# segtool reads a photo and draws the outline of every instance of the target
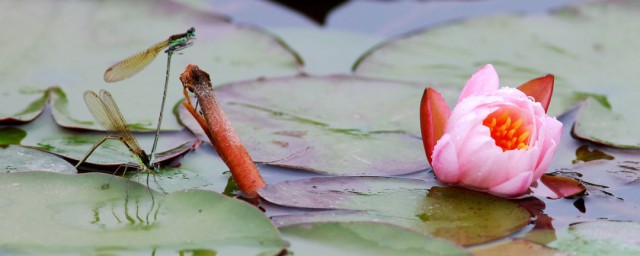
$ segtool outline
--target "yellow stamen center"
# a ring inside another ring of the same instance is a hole
[[[487,126],[490,130],[491,137],[494,139],[496,145],[502,148],[504,151],[518,149],[528,149],[531,130],[529,126],[521,116],[517,114],[520,111],[509,111],[509,109],[500,109],[488,115],[483,121],[483,125]]]

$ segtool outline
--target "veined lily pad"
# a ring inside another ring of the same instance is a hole
[[[0,61],[0,101],[2,105],[1,119],[6,115],[17,118],[31,118],[34,112],[28,102],[40,102],[42,95],[3,92],[22,88],[26,91],[38,91],[53,85],[59,85],[67,96],[63,99],[59,97],[53,100],[67,100],[68,106],[54,103],[54,114],[58,123],[64,127],[100,129],[93,121],[84,105],[82,94],[85,90],[105,88],[113,94],[129,124],[139,131],[155,129],[165,79],[166,55],[161,53],[153,63],[140,73],[126,80],[113,84],[103,82],[103,73],[112,64],[167,38],[173,34],[183,33],[192,26],[196,28],[196,40],[193,46],[173,56],[167,108],[164,113],[169,113],[171,107],[181,96],[182,87],[178,79],[179,72],[189,63],[195,63],[206,69],[218,83],[268,76],[278,76],[296,74],[301,64],[300,58],[283,42],[273,35],[251,26],[232,24],[224,17],[170,1],[137,1],[133,3],[118,1],[10,1],[4,2],[0,15],[0,23],[14,25],[0,31],[0,38],[8,38],[2,42],[6,53]],[[165,118],[163,124],[164,130],[176,130],[181,128],[175,119]],[[29,22],[24,21],[28,12]]]
[[[237,255],[276,254],[283,249],[283,244],[277,231],[265,216],[256,208],[243,202],[212,192],[193,190],[174,193],[166,196],[150,190],[136,183],[120,178],[102,174],[63,175],[53,173],[32,172],[28,173],[3,174],[0,180],[0,226],[3,231],[0,240],[0,250],[13,253],[106,254],[119,253],[176,254],[182,251],[205,250],[222,255]]]
[[[333,223],[324,223],[302,224],[287,226],[280,228],[284,238],[291,243],[290,251],[297,255],[309,255],[313,252],[320,252],[324,255],[452,255],[469,255],[466,251],[450,242],[428,236],[396,226],[386,224],[367,222],[353,222]]]
[[[424,169],[428,166],[421,139],[419,138],[418,109],[422,88],[413,84],[398,83],[347,76],[328,76],[324,77],[297,77],[261,80],[229,84],[216,89],[218,99],[255,162],[338,175],[389,175],[409,173]],[[180,117],[192,130],[199,129],[196,123],[190,122],[191,116],[182,106]]]
[[[554,93],[549,112],[556,115],[566,110],[577,102],[590,97],[576,121],[575,134],[580,137],[614,146],[635,148],[640,147],[640,130],[634,128],[640,118],[640,112],[636,111],[637,91],[637,70],[634,65],[640,57],[633,43],[640,38],[640,5],[634,1],[601,1],[606,3],[576,5],[545,15],[505,15],[467,21],[417,32],[385,43],[365,54],[354,67],[354,73],[373,77],[418,82],[435,82],[437,88],[448,87],[461,88],[473,72],[486,63],[494,64],[500,76],[502,85],[517,86],[533,78],[552,72],[556,78]],[[451,105],[458,98],[446,98]]]
[[[560,233],[558,239],[549,245],[550,246],[557,249],[582,255],[635,255],[640,254],[640,223],[634,222],[600,220],[598,221],[577,223],[570,226],[567,232]]]
[[[301,215],[290,215],[286,217],[275,217],[277,223],[294,223],[336,221],[360,221],[367,220],[394,224],[424,233],[450,240],[462,245],[478,244],[499,238],[515,232],[529,223],[531,214],[514,202],[483,193],[455,187],[432,187],[425,181],[413,179],[370,177],[322,177],[289,181],[268,185],[259,192],[261,197],[272,203],[293,207],[321,209],[354,210],[358,212],[339,213],[333,218],[318,214],[316,219],[313,214]],[[304,218],[305,221],[295,221],[297,217]],[[281,218],[291,218],[294,220],[285,220]]]
[[[0,173],[8,173],[28,171],[44,171],[61,173],[66,174],[72,174],[77,173],[76,169],[66,161],[54,155],[43,152],[39,150],[14,145],[10,145],[5,148],[0,148],[0,168]]]

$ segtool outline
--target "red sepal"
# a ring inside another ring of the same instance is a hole
[[[420,109],[420,120],[422,137],[426,155],[429,163],[433,162],[431,158],[436,142],[443,136],[446,124],[450,115],[450,110],[445,100],[435,89],[427,88],[424,92],[421,102]]]
[[[554,83],[554,76],[550,74],[545,76],[533,79],[516,88],[523,92],[527,95],[533,97],[535,101],[541,103],[546,113],[550,102],[553,91]]]

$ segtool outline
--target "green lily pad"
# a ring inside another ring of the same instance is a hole
[[[635,111],[637,98],[637,70],[633,68],[640,55],[631,42],[637,41],[640,28],[640,5],[633,1],[602,1],[607,4],[585,4],[573,6],[548,14],[538,15],[506,15],[470,20],[417,32],[389,41],[367,52],[353,67],[356,74],[379,78],[418,82],[431,82],[437,89],[445,87],[462,88],[471,74],[486,63],[493,63],[500,76],[501,84],[514,87],[536,77],[551,73],[557,77],[549,112],[554,115],[560,114],[579,101],[589,98],[577,119],[574,132],[578,137],[613,146],[636,148],[640,147],[640,130],[634,128],[640,118],[640,112]],[[458,97],[446,97],[451,106]]]
[[[324,223],[302,224],[287,226],[279,228],[284,238],[291,243],[290,251],[297,255],[304,255],[314,252],[320,252],[324,255],[469,255],[466,251],[452,243],[395,226],[369,222],[346,222],[342,223]]]
[[[399,83],[348,76],[327,76],[323,77],[295,77],[261,80],[228,84],[216,90],[218,100],[255,162],[338,175],[391,175],[408,173],[422,170],[428,166],[421,139],[417,119],[421,87],[413,84]],[[193,131],[201,134],[201,129],[182,105],[179,118]]]
[[[26,137],[27,133],[23,130],[19,128],[15,127],[4,127],[0,128],[0,145],[20,144],[22,140]]]
[[[7,253],[56,254],[109,254],[132,253],[155,254],[177,254],[182,251],[206,250],[221,255],[237,255],[276,254],[284,248],[278,232],[264,215],[256,208],[244,202],[227,197],[217,193],[197,190],[177,192],[166,196],[150,190],[136,183],[120,178],[102,174],[63,175],[51,173],[30,172],[26,173],[3,174],[0,180],[0,202],[2,206],[0,226],[4,232],[0,235],[0,250]]]
[[[56,125],[47,111],[43,117],[20,127],[28,132],[27,136],[22,140],[22,145],[46,151],[60,156],[73,162],[76,162],[84,157],[92,146],[107,134],[103,132],[81,132],[63,128]],[[113,173],[123,164],[136,163],[136,159],[132,155],[128,149],[122,142],[115,140],[107,140],[91,154],[86,163],[85,170],[97,171]],[[194,140],[192,136],[186,132],[162,133],[158,146],[158,151],[156,154],[156,162],[167,162],[181,155],[188,153],[198,142]],[[142,149],[148,152],[153,142],[154,134],[142,134],[136,133],[134,135],[137,139]]]
[[[131,3],[116,1],[81,1],[77,0],[61,2],[53,1],[7,1],[0,12],[0,23],[14,25],[0,32],[0,38],[11,38],[2,42],[6,53],[0,61],[0,101],[2,105],[0,117],[32,118],[33,112],[30,102],[42,101],[42,94],[6,93],[21,88],[25,91],[39,91],[53,85],[59,85],[67,96],[54,98],[54,115],[60,126],[101,130],[93,121],[82,100],[84,90],[105,88],[113,94],[128,122],[137,131],[155,130],[165,77],[166,57],[162,54],[142,72],[126,80],[113,84],[103,82],[103,73],[112,64],[167,38],[173,34],[183,33],[192,26],[196,28],[196,40],[192,46],[173,56],[167,108],[164,113],[169,113],[172,104],[182,97],[182,87],[177,76],[188,63],[193,63],[205,68],[218,83],[270,76],[296,75],[303,61],[282,41],[268,32],[251,26],[232,24],[225,17],[170,1],[138,1]],[[163,130],[177,130],[181,128],[175,119],[164,118]],[[56,104],[57,100],[68,101],[68,105]],[[23,22],[28,12],[30,22]],[[16,113],[29,112],[29,116]]]
[[[395,178],[371,177],[323,177],[288,181],[268,185],[259,192],[260,196],[271,203],[293,207],[320,209],[350,210],[355,212],[344,212],[331,215],[315,214],[280,216],[273,217],[275,222],[280,224],[333,221],[360,221],[367,220],[395,224],[423,233],[450,240],[462,245],[470,245],[482,243],[506,236],[520,229],[528,224],[531,218],[530,213],[515,202],[483,193],[455,187],[437,187],[422,180]]]
[[[581,255],[638,255],[640,252],[640,223],[634,222],[603,220],[598,221],[577,223],[570,226],[567,232],[561,232],[557,240],[548,245],[563,251],[572,252]]]
[[[20,100],[11,101],[11,104],[2,104],[2,108],[0,111],[0,123],[9,124],[20,124],[32,121],[42,113],[46,105],[48,97],[48,90],[43,91],[41,90],[18,89],[10,86],[0,86],[0,99],[4,102],[8,102],[12,99],[18,99]]]
[[[28,171],[43,171],[60,173],[65,174],[74,174],[78,172],[75,167],[59,157],[39,150],[13,145],[9,145],[8,147],[0,148],[0,159],[3,159],[0,163],[0,173],[8,173]]]

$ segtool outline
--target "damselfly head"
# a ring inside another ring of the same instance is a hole
[[[195,28],[193,27],[191,27],[186,33],[188,37],[195,37]]]

